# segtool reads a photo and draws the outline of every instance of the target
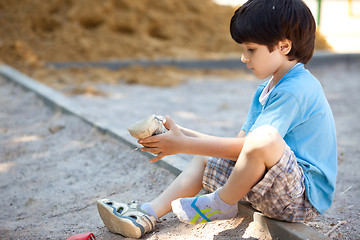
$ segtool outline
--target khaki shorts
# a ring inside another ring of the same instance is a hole
[[[309,221],[319,215],[316,209],[310,204],[306,195],[304,181],[304,175],[301,167],[297,164],[295,156],[288,145],[286,147],[282,157],[272,168],[268,170],[262,180],[253,187],[242,200],[250,202],[254,208],[271,218],[291,222],[302,222]],[[204,189],[212,192],[221,187],[225,184],[231,173],[236,162],[220,158],[210,158],[205,169],[203,177],[203,185]]]

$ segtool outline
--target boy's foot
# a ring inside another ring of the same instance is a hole
[[[106,199],[102,199],[97,201],[97,206],[99,214],[106,227],[112,232],[131,238],[141,238],[144,234],[153,230],[156,222],[156,218],[140,210],[140,206],[135,201],[128,204],[120,203]]]
[[[217,220],[230,219],[236,216],[238,209],[238,205],[229,205],[222,201],[218,195],[218,190],[210,194],[204,195],[199,197],[187,198],[181,198],[173,201],[171,204],[173,212],[176,214],[180,221],[191,224],[209,222],[213,220]]]
[[[160,134],[166,132],[167,130],[164,125],[163,122],[164,118],[161,116],[152,115],[150,116],[145,118],[139,121],[128,127],[128,130],[130,134],[134,137],[138,139],[140,139],[154,135]]]

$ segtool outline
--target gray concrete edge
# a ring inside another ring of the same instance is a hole
[[[134,149],[138,146],[135,139],[130,136],[125,128],[107,124],[88,115],[78,106],[73,102],[57,91],[44,85],[13,68],[6,65],[0,65],[0,74],[11,82],[15,83],[27,90],[36,93],[50,108],[70,114],[71,114],[81,119],[88,124],[118,140],[134,148]],[[240,202],[239,205],[239,211],[243,212],[252,218],[255,222],[261,226],[275,239],[293,239],[297,240],[314,239],[331,239],[324,235],[305,225],[300,223],[290,223],[274,220],[266,217],[252,208],[249,204]],[[166,169],[177,176],[185,169],[187,162],[183,159],[176,156],[168,156],[155,163],[160,167]],[[140,152],[150,158],[154,156],[150,153]]]
[[[265,233],[270,236],[274,239],[280,239],[303,240],[307,239],[326,240],[330,239],[329,237],[309,227],[302,223],[291,223],[277,220],[269,218],[264,215],[260,212],[257,211],[252,208],[250,203],[246,202],[242,202],[240,201],[238,205],[239,209],[239,212],[245,213],[247,215],[255,222],[262,227]]]
[[[83,61],[65,62],[53,62],[47,63],[47,66],[51,66],[57,68],[67,68],[98,67],[107,68],[111,70],[116,70],[127,67],[137,65],[145,67],[162,66],[174,66],[183,69],[242,69],[247,70],[246,64],[241,62],[240,56],[232,57],[220,59],[174,59],[170,58],[150,59],[116,59],[108,61],[99,61],[93,62],[89,61],[87,62]],[[308,67],[312,67],[339,62],[349,62],[357,60],[360,60],[360,53],[335,53],[327,51],[316,51],[314,55],[307,65]]]
[[[57,91],[31,78],[11,67],[6,65],[0,65],[0,74],[7,79],[38,95],[48,106],[56,110],[59,110],[66,113],[74,115],[90,125],[96,128],[100,131],[107,134],[136,149],[138,146],[136,140],[132,137],[129,134],[125,127],[121,127],[109,124],[93,117],[84,112],[82,108],[72,101]],[[163,159],[155,163],[168,170],[178,176],[185,167],[187,163],[185,160],[175,156],[168,156]],[[150,158],[154,156],[152,154],[139,151]]]

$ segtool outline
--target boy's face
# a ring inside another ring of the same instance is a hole
[[[273,51],[271,53],[266,45],[262,45],[255,43],[246,42],[242,44],[243,46],[243,51],[241,59],[242,62],[246,63],[248,68],[249,68],[253,71],[257,78],[264,79],[272,75],[276,78],[281,76],[277,76],[285,62],[289,60],[279,49],[278,45],[275,46]]]

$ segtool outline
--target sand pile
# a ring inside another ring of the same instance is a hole
[[[228,53],[237,50],[238,46],[231,40],[228,29],[229,20],[233,13],[233,8],[220,6],[209,0],[194,1],[190,0],[179,1],[175,0],[84,0],[0,0],[0,41],[0,55],[3,62],[13,65],[23,62],[33,65],[41,61],[49,62],[54,61],[96,60],[118,58],[148,58],[172,56],[183,57],[200,57],[205,54],[209,57],[209,53]]]
[[[35,66],[42,62],[65,61],[90,61],[121,58],[151,58],[166,57],[193,58],[212,57],[240,51],[239,47],[231,38],[229,32],[229,22],[234,10],[232,7],[220,6],[209,0],[155,0],[35,0],[0,0],[0,60],[15,67],[21,67],[24,63],[30,66]]]

